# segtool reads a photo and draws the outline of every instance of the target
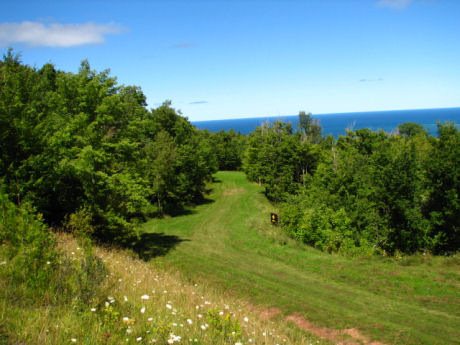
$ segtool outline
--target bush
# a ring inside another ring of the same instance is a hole
[[[18,207],[10,201],[5,193],[0,192],[0,236],[2,265],[1,278],[7,280],[11,287],[26,287],[25,291],[31,292],[32,296],[41,296],[47,289],[49,282],[53,280],[54,269],[57,264],[58,259],[58,255],[54,248],[54,239],[48,228],[42,222],[41,217],[33,214],[33,210],[28,204]]]
[[[79,260],[70,258],[56,249],[55,236],[43,222],[40,215],[35,214],[33,209],[26,204],[19,207],[9,200],[7,194],[0,192],[0,259],[1,263],[0,282],[2,293],[0,297],[21,304],[30,302],[49,303],[67,302],[71,300],[77,303],[89,301],[96,293],[100,283],[105,275],[105,268],[95,255],[88,237],[82,235],[89,229],[84,226],[80,232],[80,244],[84,252],[83,258]],[[82,225],[87,220],[84,216],[84,210],[80,214],[70,216],[69,224],[73,226]]]

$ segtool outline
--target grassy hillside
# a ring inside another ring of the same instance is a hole
[[[81,301],[80,297],[67,291],[68,303],[50,303],[44,299],[38,305],[15,299],[15,292],[3,285],[0,278],[0,345],[34,344],[47,345],[80,344],[88,345],[151,344],[163,345],[172,344],[217,345],[242,344],[263,344],[267,345],[286,344],[307,345],[311,344],[326,345],[330,343],[309,335],[293,326],[284,322],[261,317],[258,311],[245,301],[231,297],[205,284],[192,284],[184,280],[180,275],[153,267],[151,264],[132,257],[132,253],[112,248],[96,247],[94,251],[97,258],[103,266],[103,281],[96,286],[88,301]],[[88,265],[85,249],[71,235],[57,234],[58,248],[62,253],[62,259],[75,268]],[[64,279],[67,277],[56,275],[56,279]],[[8,264],[2,263],[0,270]]]
[[[277,308],[282,312],[277,318],[288,318],[320,335],[331,336],[334,330],[348,329],[347,334],[359,330],[364,336],[356,336],[366,343],[371,339],[393,344],[460,344],[460,259],[458,255],[450,258],[432,257],[421,255],[398,259],[378,258],[351,259],[324,253],[297,243],[284,236],[280,229],[270,224],[269,213],[274,210],[264,197],[261,188],[246,181],[244,174],[237,172],[218,172],[207,202],[177,217],[151,221],[144,226],[143,245],[138,250],[145,259],[156,257],[155,262],[179,269],[192,281],[206,281],[234,295],[248,299],[254,304],[269,308]]]

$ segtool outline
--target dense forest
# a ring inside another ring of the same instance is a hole
[[[244,169],[249,179],[264,185],[267,197],[280,205],[282,227],[293,237],[308,244],[330,252],[339,252],[355,255],[380,254],[389,255],[427,251],[438,254],[444,254],[456,251],[460,248],[460,130],[452,123],[438,124],[438,136],[429,135],[420,124],[412,123],[401,124],[395,134],[365,129],[351,130],[337,139],[321,136],[321,126],[308,114],[300,113],[298,129],[295,133],[291,125],[279,122],[261,126],[249,135],[244,160]]]
[[[57,70],[51,63],[37,69],[24,64],[10,49],[0,62],[0,180],[2,193],[17,205],[29,204],[50,225],[83,232],[97,239],[112,242],[128,242],[136,235],[136,225],[150,217],[179,213],[186,205],[203,201],[207,184],[217,170],[243,170],[249,179],[264,186],[266,196],[280,208],[282,228],[298,240],[326,251],[360,255],[373,253],[389,255],[427,251],[438,254],[456,252],[460,247],[460,130],[452,123],[439,124],[437,136],[430,135],[420,125],[413,123],[402,124],[395,133],[377,132],[366,129],[351,130],[338,138],[322,136],[320,123],[304,112],[299,113],[299,123],[296,129],[289,123],[278,122],[259,126],[248,137],[232,130],[215,133],[198,130],[167,102],[157,108],[147,109],[146,98],[139,87],[120,85],[107,71],[99,72],[92,70],[87,60],[81,63],[78,73],[68,73]]]
[[[145,97],[139,87],[118,85],[116,79],[110,76],[108,71],[98,72],[91,70],[89,63],[83,60],[77,74],[57,71],[52,64],[47,64],[39,69],[24,65],[10,49],[0,63],[0,152],[0,175],[3,191],[17,204],[30,203],[49,225],[75,227],[105,241],[124,242],[135,236],[135,225],[147,217],[170,213],[203,198],[206,184],[218,168],[217,156],[210,140],[205,140],[205,134],[197,130],[167,102],[155,109],[147,110]]]

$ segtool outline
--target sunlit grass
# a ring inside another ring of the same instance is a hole
[[[322,343],[316,337],[309,335],[278,319],[260,318],[260,311],[246,302],[224,294],[209,286],[193,284],[183,280],[178,273],[169,272],[133,257],[129,251],[98,247],[94,250],[107,269],[105,278],[98,291],[85,306],[75,301],[68,305],[53,305],[16,307],[9,305],[7,300],[2,300],[0,306],[2,328],[11,343],[22,342],[30,344],[186,344],[300,344]],[[61,234],[59,238],[59,245],[65,255],[75,262],[83,259],[83,251],[76,240],[69,235]]]
[[[317,326],[340,330],[356,328],[372,339],[391,344],[456,344],[460,338],[460,264],[458,255],[451,257],[435,257],[421,253],[413,256],[392,258],[384,257],[367,257],[349,258],[334,254],[324,253],[288,238],[280,228],[270,225],[270,212],[277,211],[265,198],[260,187],[246,181],[244,174],[236,172],[218,172],[209,197],[212,202],[196,207],[191,214],[173,218],[153,220],[145,225],[145,231],[178,238],[177,244],[164,256],[159,257],[154,261],[179,270],[192,281],[204,281],[259,306],[279,308],[286,317],[297,312]]]

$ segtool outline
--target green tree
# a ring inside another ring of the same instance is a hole
[[[427,173],[430,187],[429,200],[425,211],[429,218],[432,224],[431,235],[433,242],[433,250],[437,253],[441,253],[458,251],[460,247],[460,141],[460,132],[453,122],[452,123],[438,124],[438,133],[439,137],[434,142],[433,151],[430,158]]]

